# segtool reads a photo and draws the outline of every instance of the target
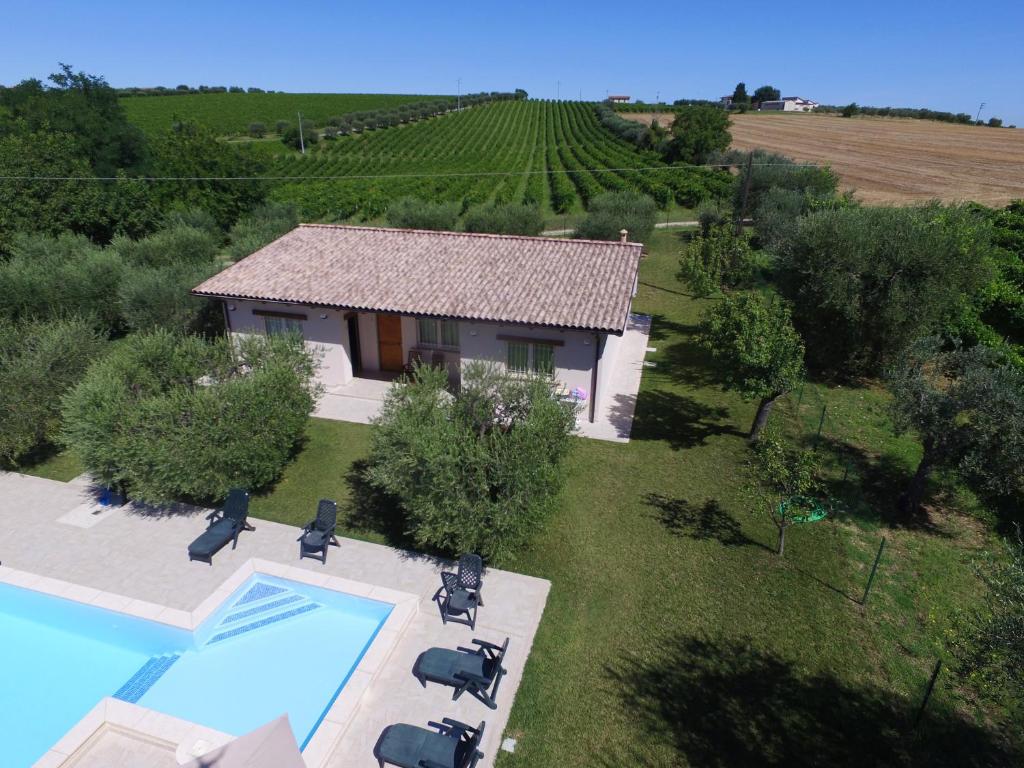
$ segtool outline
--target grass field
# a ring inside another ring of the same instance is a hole
[[[927,120],[868,117],[846,118],[824,115],[750,113],[732,116],[733,147],[740,149],[764,148],[803,161],[830,165],[838,172],[844,189],[853,189],[860,200],[872,204],[902,204],[938,199],[948,202],[968,200],[999,206],[1024,197],[1024,130],[957,125]],[[664,124],[674,116],[622,112],[623,118],[649,123],[655,116]]]
[[[297,113],[301,111],[304,117],[321,125],[330,117],[353,112],[397,107],[402,104],[426,100],[437,97],[419,95],[385,94],[207,93],[166,96],[122,97],[120,101],[129,120],[150,134],[160,133],[169,129],[174,121],[184,119],[195,120],[222,135],[245,133],[252,122],[261,122],[272,132],[278,119],[297,123]]]
[[[658,231],[643,262],[636,308],[653,315],[654,367],[645,371],[632,443],[625,445],[579,439],[574,449],[560,509],[524,554],[497,565],[550,579],[554,585],[508,730],[519,741],[514,755],[500,755],[501,768],[589,768],[772,765],[1009,765],[1015,762],[992,733],[1018,738],[1006,720],[962,704],[948,678],[942,678],[922,727],[914,734],[909,726],[955,609],[975,599],[980,588],[969,563],[992,539],[981,524],[950,506],[934,508],[928,525],[908,528],[893,525],[888,515],[894,492],[919,455],[915,440],[891,434],[884,392],[875,387],[833,388],[810,384],[776,413],[776,423],[799,440],[812,438],[823,404],[829,409],[820,447],[829,461],[832,490],[846,501],[846,511],[824,522],[791,529],[784,560],[773,554],[774,528],[744,500],[748,453],[744,437],[754,407],[721,390],[691,336],[704,302],[689,298],[675,277],[678,233]],[[322,495],[349,505],[348,468],[367,451],[369,426],[314,421],[306,448],[274,490],[253,500],[254,514],[294,524],[305,522]],[[889,543],[869,604],[858,603],[882,535]],[[347,534],[379,542],[401,543],[396,531],[364,526],[349,518]]]
[[[576,440],[559,509],[522,555],[494,564],[552,580],[552,591],[506,734],[518,738],[516,753],[499,755],[499,768],[590,768],[712,766],[1005,766],[1021,764],[1021,733],[1009,714],[982,710],[960,698],[949,674],[941,678],[920,729],[912,730],[913,717],[955,611],[977,599],[980,588],[970,562],[983,549],[995,546],[987,527],[963,512],[969,502],[945,490],[924,524],[902,527],[890,517],[894,495],[920,454],[916,440],[891,434],[885,391],[873,386],[831,388],[811,382],[777,409],[772,421],[795,440],[813,442],[823,405],[828,408],[819,446],[826,460],[832,493],[843,500],[842,511],[824,522],[791,528],[784,559],[774,555],[775,528],[745,498],[749,452],[745,439],[754,407],[722,389],[692,338],[696,321],[708,302],[692,299],[676,279],[679,233],[657,231],[642,264],[636,310],[653,315],[650,359],[657,367],[645,369],[632,440],[628,445]],[[366,523],[352,511],[347,475],[353,462],[367,454],[370,426],[313,420],[304,448],[273,490],[253,498],[254,515],[293,524],[306,523],[320,497],[336,498],[348,513],[344,535],[401,545],[400,532]],[[870,601],[859,603],[881,536],[889,542]]]
[[[497,201],[536,202],[549,212],[579,212],[592,197],[605,191],[636,189],[672,201],[677,188],[686,189],[691,170],[668,170],[655,153],[643,153],[605,130],[598,122],[592,105],[576,102],[504,101],[407,125],[322,142],[304,156],[296,152],[277,158],[272,175],[299,178],[281,184],[271,195],[277,199],[297,202],[305,220],[346,220],[355,216],[372,221],[382,214],[390,201],[404,195],[459,202],[462,206]]]

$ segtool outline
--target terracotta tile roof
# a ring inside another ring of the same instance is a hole
[[[304,224],[202,283],[193,293],[228,298],[266,300],[339,308],[486,321],[531,324],[619,333],[623,332],[642,249],[641,244],[598,241],[345,226]]]

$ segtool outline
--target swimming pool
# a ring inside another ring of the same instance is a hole
[[[390,613],[393,605],[260,574],[251,577],[193,632],[9,585],[0,584],[0,740],[9,768],[28,767],[104,697],[112,696],[234,735],[245,733],[286,712],[299,744],[304,748]]]

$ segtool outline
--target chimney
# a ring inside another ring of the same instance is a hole
[[[628,242],[628,229],[621,229],[619,235],[620,233],[620,243],[625,244]]]

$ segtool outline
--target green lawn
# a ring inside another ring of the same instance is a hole
[[[48,452],[41,456],[35,457],[21,466],[13,467],[14,471],[58,481],[67,482],[85,471],[80,461],[70,452],[55,452]]]
[[[1020,765],[991,734],[1021,740],[1007,713],[983,712],[960,697],[949,675],[943,675],[920,729],[911,731],[912,720],[954,612],[980,592],[970,560],[993,541],[985,526],[956,509],[961,499],[949,494],[924,526],[899,527],[889,513],[895,493],[919,454],[914,440],[890,433],[884,390],[874,386],[831,388],[812,383],[783,403],[772,419],[796,439],[814,441],[823,406],[827,407],[819,447],[828,461],[830,484],[845,508],[830,520],[789,530],[785,559],[774,555],[775,528],[743,499],[749,452],[744,440],[754,407],[721,390],[691,336],[703,303],[690,298],[675,277],[679,233],[657,231],[643,265],[636,309],[653,315],[651,367],[645,371],[632,442],[627,445],[577,440],[560,509],[523,554],[495,565],[550,579],[553,587],[508,727],[518,742],[515,754],[501,754],[500,768],[591,768],[766,765]],[[253,500],[253,514],[298,525],[308,521],[322,495],[349,505],[348,468],[367,451],[370,427],[314,420],[304,449],[273,491]],[[889,543],[868,605],[858,603],[882,535]],[[400,541],[400,535],[350,522],[346,534],[381,542]]]

